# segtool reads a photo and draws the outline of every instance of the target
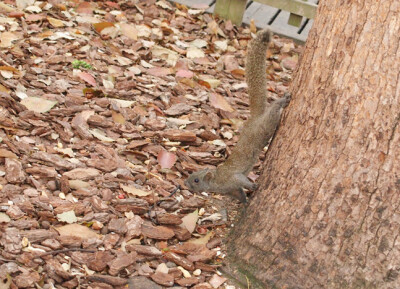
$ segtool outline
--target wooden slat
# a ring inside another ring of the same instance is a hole
[[[272,7],[268,6],[255,2],[253,2],[246,10],[244,15],[243,22],[246,24],[250,24],[251,19],[254,19],[255,25],[260,28],[262,28],[266,27],[271,18],[275,15],[278,10],[277,8]]]
[[[307,2],[300,0],[254,0],[260,3],[274,7],[280,9],[299,15],[303,16],[310,19],[315,17],[317,7],[318,6],[313,3]]]
[[[282,10],[278,16],[270,26],[273,32],[278,34],[280,35],[287,36],[294,39],[298,40],[302,42],[305,42],[307,38],[307,34],[301,33],[303,34],[298,34],[299,27],[292,26],[287,24],[289,17],[290,13]],[[302,23],[306,20],[304,19],[303,19]]]

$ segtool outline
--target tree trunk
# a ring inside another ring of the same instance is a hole
[[[230,265],[247,276],[254,288],[400,288],[400,160],[400,134],[398,125],[400,116],[400,3],[396,0],[369,0],[349,1],[327,0],[320,2],[316,19],[307,41],[305,50],[291,87],[293,97],[282,118],[281,125],[267,153],[264,170],[259,182],[260,188],[229,237]]]

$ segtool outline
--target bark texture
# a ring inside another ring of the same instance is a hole
[[[293,98],[283,116],[281,125],[268,151],[263,174],[259,182],[261,186],[241,219],[230,236],[230,264],[255,279],[251,279],[254,288],[400,288],[400,134],[399,130],[400,106],[400,0],[368,0],[350,1],[326,0],[320,2],[316,20],[308,38],[305,51],[291,87]],[[256,279],[262,282],[257,285]]]

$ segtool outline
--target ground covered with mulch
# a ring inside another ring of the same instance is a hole
[[[205,193],[196,195],[187,190],[183,183],[189,173],[202,168],[217,166],[227,157],[238,138],[239,129],[248,116],[248,99],[244,77],[244,61],[247,44],[256,31],[255,27],[240,28],[205,13],[205,6],[190,8],[164,1],[109,1],[53,0],[45,1],[23,0],[4,0],[0,5],[0,288],[135,288],[139,289],[174,288],[234,288],[217,270],[223,265],[225,253],[224,237],[236,214],[244,206],[229,198]],[[302,49],[289,40],[275,37],[267,54],[269,98],[273,99],[285,93]],[[255,181],[260,169],[261,160],[249,177]]]

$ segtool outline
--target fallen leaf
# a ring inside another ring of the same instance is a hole
[[[131,101],[119,99],[110,99],[111,104],[116,103],[119,107],[123,108],[127,108],[132,106],[135,102],[136,101]]]
[[[112,117],[113,121],[117,123],[122,124],[122,125],[126,123],[126,121],[123,115],[120,113],[113,111],[112,112]]]
[[[224,277],[220,276],[216,274],[214,274],[209,281],[209,283],[214,289],[215,287],[215,289],[220,287],[227,279]]]
[[[47,17],[47,19],[52,26],[57,28],[62,27],[64,27],[65,26],[63,21],[52,17]]]
[[[222,41],[215,41],[214,44],[216,48],[222,51],[226,51],[228,47],[228,41],[226,40]]]
[[[100,23],[96,23],[92,24],[96,32],[100,34],[102,31],[104,29],[108,27],[114,27],[114,24],[110,22],[98,22]]]
[[[207,46],[208,44],[208,42],[202,39],[197,39],[193,40],[190,44],[190,46],[199,48],[203,48]]]
[[[151,33],[151,28],[149,26],[142,24],[144,25],[136,25],[136,29],[138,34],[138,37],[150,37]]]
[[[96,129],[89,130],[89,131],[93,136],[102,141],[107,142],[114,142],[115,140],[111,138],[106,136],[104,132],[99,129],[95,128]]]
[[[186,57],[191,59],[196,58],[201,58],[205,56],[205,55],[204,51],[196,47],[192,46],[187,49]]]
[[[62,226],[54,229],[56,229],[59,233],[61,238],[62,237],[77,237],[82,239],[83,240],[87,240],[93,238],[99,238],[99,235],[94,231],[85,226],[77,224],[70,224],[68,225]]]
[[[160,150],[157,157],[158,162],[160,165],[162,169],[169,169],[173,167],[177,159],[176,155],[172,153],[165,150]]]
[[[76,75],[80,78],[88,83],[93,86],[96,86],[96,82],[93,76],[90,74],[86,72],[78,72]]]
[[[135,26],[130,24],[124,23],[120,23],[121,31],[121,33],[127,37],[136,41],[137,39],[138,41],[138,32]]]
[[[142,197],[150,195],[153,192],[147,192],[136,188],[132,186],[128,186],[120,184],[121,189],[122,189],[128,194],[133,196],[137,196]]]
[[[179,54],[176,52],[158,45],[154,45],[151,50],[153,57],[154,58],[158,58],[166,60],[167,64],[171,66],[175,66],[179,58]]]
[[[11,221],[10,217],[6,214],[1,212],[0,213],[0,223],[7,223]],[[1,289],[1,285],[0,283],[0,287]]]
[[[0,34],[0,48],[10,48],[13,44],[14,41],[19,39],[20,37],[16,34],[15,33],[7,31]]]
[[[182,218],[182,224],[179,225],[180,227],[185,228],[191,233],[194,231],[198,220],[198,209],[195,210],[195,211],[187,215]]]
[[[215,88],[220,85],[221,81],[220,80],[207,78],[208,79],[203,79],[203,81],[207,82],[211,88]]]
[[[224,110],[224,111],[233,112],[234,110],[232,107],[225,99],[222,95],[216,93],[212,93],[209,97],[210,102],[213,107]]]
[[[209,240],[216,234],[212,231],[210,231],[204,236],[200,238],[194,238],[187,241],[188,242],[196,244],[205,245],[209,242]]]
[[[28,97],[21,100],[21,104],[25,106],[30,110],[39,113],[43,113],[49,111],[56,103],[57,105],[57,101],[51,101],[49,100],[36,97]]]
[[[69,224],[75,223],[77,222],[77,218],[74,211],[72,210],[59,214],[57,214],[57,219],[61,222],[65,222]]]

